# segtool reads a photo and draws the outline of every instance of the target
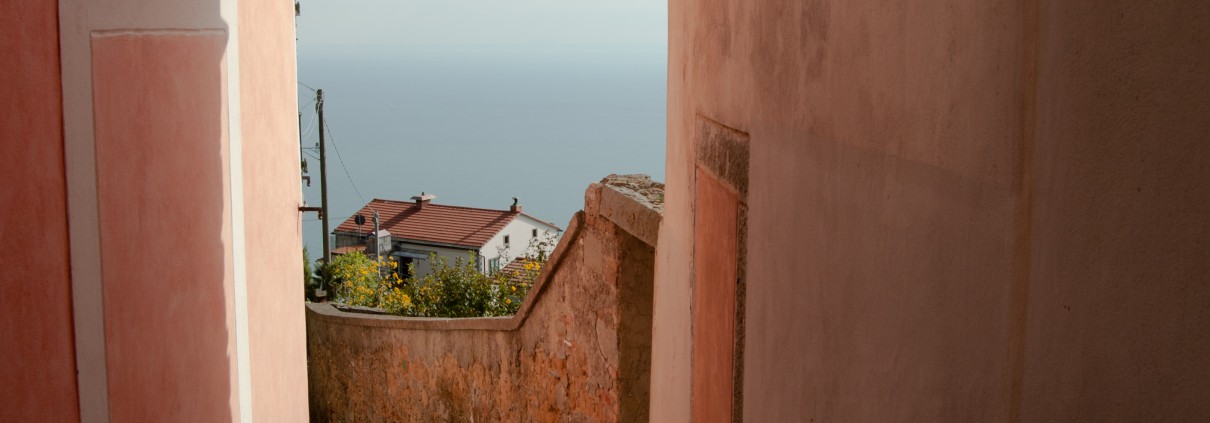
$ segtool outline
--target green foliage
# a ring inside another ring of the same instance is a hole
[[[350,305],[380,308],[392,314],[422,317],[466,317],[505,316],[515,314],[539,275],[556,240],[552,235],[544,239],[532,241],[519,266],[507,267],[488,276],[476,269],[477,257],[473,252],[466,260],[460,258],[452,261],[434,254],[429,255],[430,273],[422,276],[400,280],[395,271],[396,262],[382,259],[374,260],[359,252],[339,256],[329,264],[318,268],[319,279],[328,280],[329,294],[333,301]],[[412,263],[407,274],[417,275],[416,269]],[[510,263],[505,253],[500,259]]]
[[[457,259],[451,264],[446,258],[430,254],[429,260],[432,272],[419,278],[409,278],[405,291],[413,298],[413,307],[409,314],[417,316],[438,317],[472,317],[488,315],[491,288],[487,278],[474,267],[476,257],[472,255],[468,260]],[[416,273],[413,265],[410,274]]]
[[[431,273],[418,278],[409,278],[403,290],[412,299],[412,307],[407,313],[412,316],[435,317],[464,317],[503,316],[515,314],[533,284],[541,267],[540,263],[535,260],[524,259],[523,270],[508,272],[500,271],[490,275],[481,274],[475,267],[476,256],[472,254],[468,260],[456,259],[451,263],[445,258],[430,254]],[[414,267],[411,273],[416,274]]]
[[[516,313],[521,304],[536,281],[545,262],[545,258],[527,257],[521,259],[521,268],[516,270],[511,269],[500,272],[493,276],[497,281],[499,288],[497,292],[497,300],[501,310],[501,315],[511,315]]]
[[[312,300],[312,296],[316,285],[316,283],[312,275],[312,267],[308,249],[304,245],[303,252],[303,274],[304,296],[307,301]]]
[[[331,293],[333,300],[349,305],[382,308],[392,313],[403,314],[411,307],[411,299],[400,287],[402,282],[394,272],[390,271],[394,267],[395,263],[384,259],[373,260],[358,251],[337,257],[325,269],[332,277],[334,286]]]

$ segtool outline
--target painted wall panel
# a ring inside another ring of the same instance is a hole
[[[94,32],[92,39],[93,94],[102,274],[104,292],[110,410],[113,421],[231,421],[232,375],[230,232],[228,198],[224,52],[227,36],[221,31]]]
[[[732,415],[735,314],[737,273],[738,195],[708,173],[698,169],[696,173],[696,197],[694,226],[696,235],[694,246],[692,411],[694,422],[730,422]]]

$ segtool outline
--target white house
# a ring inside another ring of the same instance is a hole
[[[376,253],[370,234],[374,232],[373,217],[377,211],[379,222],[378,245],[382,245],[383,253],[400,263],[401,275],[406,277],[406,264],[415,264],[416,273],[423,276],[431,271],[430,253],[446,258],[451,264],[456,259],[468,260],[472,252],[477,256],[476,267],[480,272],[491,273],[507,265],[509,261],[525,255],[533,240],[556,240],[563,230],[557,226],[526,214],[514,197],[514,203],[508,210],[499,210],[432,204],[435,196],[423,193],[409,201],[374,199],[364,206],[358,213],[341,223],[332,233],[335,238],[333,254],[338,254],[355,250]],[[357,215],[364,216],[364,224],[357,225]],[[544,248],[548,255],[554,247],[553,242]]]

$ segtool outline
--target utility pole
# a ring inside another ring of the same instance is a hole
[[[320,217],[322,225],[323,237],[323,255],[325,264],[331,263],[330,231],[328,218],[329,214],[328,191],[326,165],[326,155],[324,117],[324,107],[323,90],[319,88],[316,92],[316,105],[319,123],[319,141],[321,192],[321,210]]]
[[[382,255],[382,247],[379,236],[379,213],[375,210],[373,210],[373,216],[374,232],[372,236],[374,241],[375,262],[380,262]],[[377,266],[378,268],[379,277],[383,278],[381,266]]]

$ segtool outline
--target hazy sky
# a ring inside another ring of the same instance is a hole
[[[502,209],[516,196],[533,215],[563,226],[583,204],[584,187],[611,173],[647,173],[662,181],[664,162],[667,21],[665,0],[303,0],[297,22],[299,81],[309,86],[324,89],[327,127],[333,147],[339,141],[339,161],[328,163],[332,226],[358,210],[370,198],[406,199],[423,191],[437,194],[441,204]],[[317,137],[310,88],[299,87],[299,105],[304,125],[304,145],[314,145]],[[313,216],[304,219],[304,240],[316,257],[323,241],[320,224]],[[315,183],[303,193],[311,205],[319,204],[318,160],[309,158]]]
[[[302,13],[298,20],[299,45],[329,46],[479,44],[666,44],[667,2],[663,0],[335,0],[301,0]]]

